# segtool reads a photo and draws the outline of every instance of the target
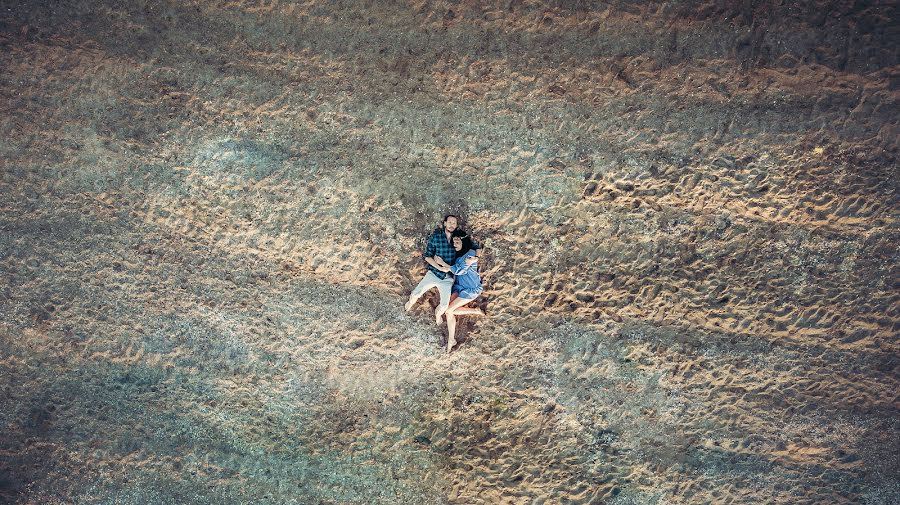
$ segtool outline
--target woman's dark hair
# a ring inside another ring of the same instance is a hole
[[[457,229],[452,233],[452,237],[456,238],[457,237],[461,238],[462,242],[462,246],[461,250],[457,254],[459,257],[465,254],[473,248],[473,243],[471,238],[464,230]]]

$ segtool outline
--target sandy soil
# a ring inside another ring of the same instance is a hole
[[[303,504],[737,503],[886,505],[900,503],[900,263],[898,217],[898,8],[895,2],[470,2],[99,1],[0,2],[0,483],[0,502],[20,504],[292,503]],[[445,212],[458,212],[484,245],[485,319],[462,318],[462,344],[449,357],[440,348],[447,334],[432,321],[433,293],[406,315],[402,302],[424,272],[420,256],[427,235]]]

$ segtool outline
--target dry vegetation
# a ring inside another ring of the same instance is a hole
[[[900,380],[898,236],[898,6],[893,2],[357,1],[0,1],[0,452],[0,501],[19,504],[278,503],[317,504],[571,503],[646,504],[741,503],[887,505],[900,502]],[[484,319],[463,321],[464,343],[449,357],[440,349],[445,333],[430,320],[431,296],[407,316],[401,306],[423,271],[419,254],[427,234],[445,211],[459,212],[486,247]]]

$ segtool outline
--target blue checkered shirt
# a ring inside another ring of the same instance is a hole
[[[430,237],[424,253],[423,258],[438,256],[442,258],[448,265],[454,265],[456,257],[456,252],[451,242],[447,240],[445,230],[441,227],[437,227]],[[430,264],[426,262],[426,268],[440,279],[445,279],[449,274],[441,271]]]

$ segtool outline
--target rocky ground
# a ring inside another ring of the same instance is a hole
[[[886,505],[900,502],[900,278],[898,212],[898,5],[893,2],[363,1],[0,1],[0,456],[0,501],[18,504],[296,503],[301,504],[737,503]],[[427,235],[446,211],[459,213],[484,246],[485,318],[462,318],[463,343],[449,356],[440,348],[447,334],[432,321],[433,293],[405,315],[404,298],[424,273],[420,256]]]

